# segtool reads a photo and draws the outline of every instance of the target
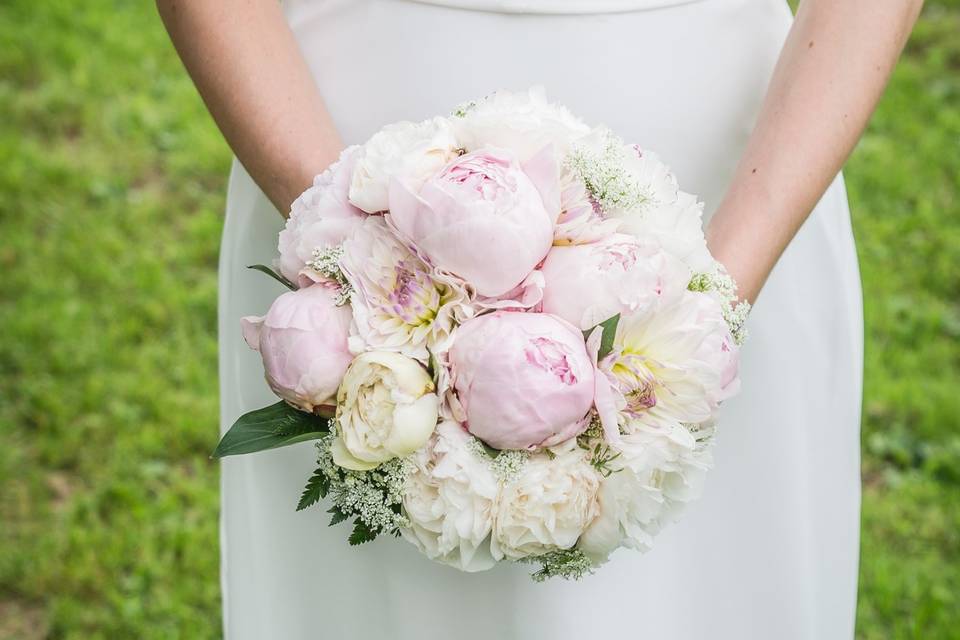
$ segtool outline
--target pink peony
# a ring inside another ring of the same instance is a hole
[[[312,411],[320,405],[334,406],[338,388],[352,357],[348,350],[347,341],[352,316],[349,307],[334,305],[334,292],[327,287],[319,285],[281,294],[274,302],[264,317],[249,316],[242,319],[243,337],[251,348],[260,352],[268,384],[277,395],[305,411]]]
[[[352,146],[342,152],[339,160],[315,178],[312,186],[293,202],[289,218],[284,229],[279,233],[279,268],[282,275],[303,287],[326,278],[309,266],[316,257],[315,252],[327,250],[340,244],[366,216],[363,212],[348,202],[347,196],[351,176],[360,147]]]
[[[616,233],[593,243],[552,247],[541,269],[546,281],[542,301],[542,312],[555,314],[584,330],[591,328],[617,314],[637,311],[665,296],[684,291],[691,274],[679,259],[673,259],[654,245],[642,243],[632,236]]]
[[[398,232],[414,243],[437,268],[455,274],[474,286],[479,295],[489,297],[499,296],[517,287],[546,255],[552,243],[554,223],[559,212],[559,190],[558,171],[552,147],[547,147],[522,166],[514,154],[508,150],[486,148],[455,158],[439,173],[426,181],[417,195],[403,182],[395,180],[390,188],[390,215]]]
[[[499,311],[469,320],[457,331],[449,357],[452,381],[466,426],[471,433],[493,447],[500,449],[530,449],[557,444],[576,436],[587,427],[586,417],[593,403],[595,384],[595,370],[580,331],[560,318],[547,314]]]

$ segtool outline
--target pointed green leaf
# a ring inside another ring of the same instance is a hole
[[[247,268],[259,271],[266,274],[282,284],[290,290],[296,290],[297,288],[292,282],[280,274],[276,273],[274,270],[267,266],[262,264],[256,264],[254,265],[248,265]]]
[[[327,512],[332,514],[332,517],[329,526],[334,526],[344,521],[348,518],[348,515],[343,512],[338,506],[334,506]]]
[[[619,313],[587,330],[583,331],[584,339],[588,339],[597,327],[602,327],[601,340],[598,356],[598,360],[601,360],[612,352],[618,324],[620,319]]]
[[[297,506],[296,511],[302,510],[317,503],[320,499],[324,497],[329,487],[329,480],[321,470],[317,469],[307,482]]]
[[[354,523],[354,528],[348,539],[349,545],[354,546],[375,540],[378,533],[372,529],[365,523],[358,518]]]
[[[222,438],[211,456],[215,458],[261,451],[319,438],[329,431],[329,423],[327,419],[295,409],[285,402],[281,401],[275,404],[246,414],[240,417]]]
[[[602,331],[600,347],[597,360],[601,360],[612,352],[618,324],[620,319],[620,313],[597,325],[602,327]]]

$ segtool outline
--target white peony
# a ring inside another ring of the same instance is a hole
[[[346,371],[337,394],[336,435],[331,450],[334,461],[343,468],[361,471],[369,470],[393,458],[409,455],[424,445],[435,429],[438,417],[438,400],[430,374],[417,361],[397,353],[387,352],[366,352],[356,357]]]
[[[713,266],[713,259],[707,248],[703,227],[703,204],[694,196],[679,190],[675,178],[668,168],[655,154],[643,150],[636,145],[627,145],[624,149],[624,166],[631,178],[642,187],[645,197],[641,204],[627,210],[610,212],[610,216],[621,221],[619,231],[645,239],[652,239],[658,242],[664,250],[685,262],[693,272],[705,272]]]
[[[600,362],[600,369],[605,372],[619,398],[622,415],[627,419],[652,425],[684,423],[700,423],[711,419],[719,401],[727,397],[735,390],[737,355],[719,304],[710,295],[683,290],[661,304],[648,307],[637,313],[623,314],[618,324],[612,353]]]
[[[403,508],[411,526],[401,529],[402,536],[415,545],[429,558],[465,571],[481,571],[491,568],[496,562],[490,551],[489,537],[492,527],[493,512],[498,490],[498,483],[487,461],[467,445],[473,438],[456,422],[442,422],[437,428],[433,444],[419,451],[411,458],[415,465],[415,471],[408,476],[404,485]]]
[[[364,144],[354,167],[349,189],[350,203],[369,213],[381,212],[388,209],[388,194],[390,181],[396,177],[416,191],[424,181],[437,172],[458,154],[459,147],[448,118],[435,117],[418,123],[404,121],[388,125],[375,134]]]
[[[517,559],[545,553],[554,550],[571,548],[600,511],[597,496],[601,482],[600,475],[589,462],[589,453],[577,445],[576,439],[571,439],[544,452],[532,455],[517,475],[502,486],[495,515],[491,549],[495,558]]]
[[[462,117],[452,119],[457,138],[468,152],[487,146],[511,149],[524,161],[529,158],[551,143],[560,159],[566,154],[574,140],[589,133],[590,128],[563,106],[547,101],[543,88],[538,86],[524,92],[498,91],[462,109]]]
[[[668,524],[676,520],[685,504],[701,496],[705,473],[712,465],[709,436],[712,429],[706,426],[696,433],[679,424],[654,427],[638,424],[631,428],[632,433],[623,436],[620,442],[611,446],[612,453],[619,454],[609,463],[610,475],[604,479],[599,496],[599,514],[580,538],[577,547],[597,563],[603,563],[616,548],[624,546],[641,551],[651,548],[655,536]]]
[[[355,293],[351,296],[351,306],[358,335],[351,339],[351,348],[355,353],[369,349],[397,351],[426,363],[428,358],[428,348],[435,353],[444,351],[449,345],[454,327],[474,314],[469,301],[470,295],[461,281],[431,268],[395,236],[383,216],[369,216],[344,243],[339,266]]]

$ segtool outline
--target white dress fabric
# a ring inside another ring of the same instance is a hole
[[[347,546],[345,525],[330,528],[325,507],[293,511],[303,485],[314,467],[314,448],[308,443],[222,462],[222,580],[226,637],[230,640],[322,638],[420,640],[725,639],[848,639],[853,637],[859,530],[859,429],[862,369],[862,323],[860,282],[844,187],[839,176],[776,266],[749,320],[751,336],[742,353],[742,393],[723,407],[715,460],[703,497],[644,554],[622,549],[594,575],[579,582],[532,583],[527,565],[504,565],[485,573],[467,574],[430,562],[405,541],[386,537],[358,548]],[[710,210],[718,203],[750,131],[791,19],[784,0],[430,0],[296,0],[283,7],[340,132],[347,143],[360,143],[386,122],[423,119],[500,88],[519,90],[538,84],[590,124],[606,123],[623,138],[655,151],[673,168],[683,189],[698,194]],[[280,290],[276,283],[244,266],[273,260],[282,220],[242,168],[233,164],[220,263],[220,322],[221,428],[225,430],[240,414],[276,401],[264,383],[259,357],[242,342],[239,317],[263,313]]]

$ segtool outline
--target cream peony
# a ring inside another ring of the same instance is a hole
[[[553,144],[559,158],[563,157],[569,149],[573,141],[589,133],[591,129],[562,105],[547,102],[543,88],[538,86],[524,92],[498,91],[463,108],[461,117],[452,119],[457,138],[468,152],[487,146],[499,147],[512,150],[523,159],[528,159],[548,144]]]
[[[588,452],[578,446],[575,440],[570,440],[549,449],[550,453],[533,454],[515,478],[505,483],[501,489],[494,521],[491,551],[498,560],[504,558],[518,559],[559,549],[571,549],[599,512],[597,497],[601,482],[600,475],[589,462]]]
[[[418,451],[412,458],[416,470],[407,477],[404,488],[403,505],[404,511],[410,522],[410,526],[401,530],[403,537],[419,548],[427,557],[465,571],[482,571],[490,568],[496,563],[490,551],[489,539],[492,527],[493,512],[498,492],[498,482],[483,454],[478,454],[468,445],[472,438],[459,424],[450,421],[439,424],[432,445]]]
[[[710,447],[712,428],[704,427],[695,432],[687,427],[676,424],[656,428],[638,424],[611,449],[619,455],[610,463],[611,474],[604,479],[598,498],[599,514],[580,538],[577,547],[597,563],[603,563],[613,550],[621,546],[643,551],[651,548],[655,536],[668,524],[676,520],[685,505],[701,495],[706,471],[713,465]]]
[[[429,349],[436,353],[446,350],[454,327],[473,315],[468,293],[461,282],[431,268],[394,235],[383,216],[369,216],[344,243],[340,266],[354,293],[351,297],[351,306],[358,335],[352,339],[351,349],[355,352],[371,349],[398,351],[426,363]]]
[[[458,154],[458,145],[449,121],[444,118],[437,117],[417,123],[405,121],[388,125],[375,134],[364,144],[354,167],[349,189],[349,200],[353,205],[369,213],[381,212],[388,209],[388,191],[391,180],[396,178],[416,189],[427,179],[442,168]]]
[[[361,471],[371,469],[393,458],[409,455],[424,445],[436,427],[438,416],[438,401],[433,382],[427,372],[417,361],[397,353],[387,352],[366,352],[356,357],[346,371],[337,394],[337,411],[335,420],[337,432],[331,451],[335,462],[345,468]]]

